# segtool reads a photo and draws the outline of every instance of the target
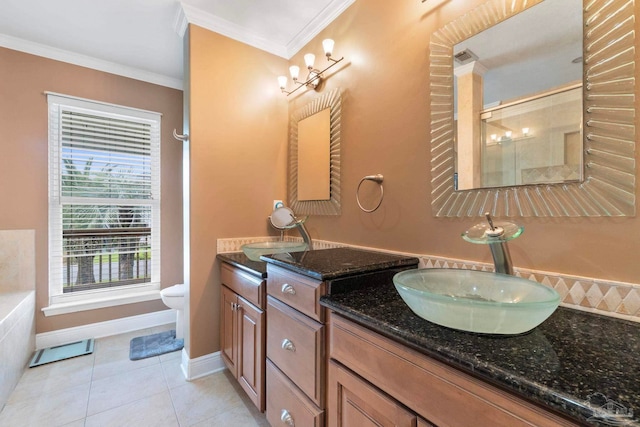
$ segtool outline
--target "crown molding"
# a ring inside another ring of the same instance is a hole
[[[185,34],[188,27],[189,22],[185,13],[184,8],[184,4],[180,3],[174,20],[174,30],[179,36],[183,38]]]
[[[176,18],[175,31],[183,37],[189,23],[194,24],[209,30],[281,57],[288,60],[307,44],[352,4],[356,0],[333,0],[289,42],[285,45],[271,42],[263,37],[249,31],[245,28],[185,3],[181,3],[181,10]]]
[[[264,38],[248,31],[243,27],[187,4],[181,3],[183,12],[186,17],[189,24],[194,24],[217,33],[281,57],[288,59],[286,46],[271,42]]]
[[[325,9],[306,25],[286,46],[287,55],[287,59],[289,59],[298,52],[341,14],[356,1],[354,0],[333,0]]]
[[[51,59],[97,70],[171,88],[183,90],[183,80],[159,74],[84,55],[38,43],[25,40],[2,34],[0,34],[0,46],[6,48],[23,52]]]

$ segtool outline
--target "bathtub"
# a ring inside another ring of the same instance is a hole
[[[33,230],[0,230],[0,410],[3,408],[23,373],[35,349],[35,234]]]
[[[3,407],[20,378],[35,348],[35,291],[26,291],[4,292],[0,291],[0,409]]]

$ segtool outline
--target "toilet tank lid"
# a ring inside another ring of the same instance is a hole
[[[184,284],[176,284],[178,285],[171,286],[162,290],[161,292],[166,296],[174,297],[183,296],[184,296]]]

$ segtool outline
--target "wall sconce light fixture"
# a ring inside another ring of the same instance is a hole
[[[278,81],[281,92],[286,94],[288,96],[295,92],[303,86],[307,86],[313,89],[316,89],[322,80],[322,74],[329,69],[344,59],[344,57],[337,59],[332,58],[334,43],[333,39],[325,39],[322,43],[326,58],[331,64],[321,71],[314,68],[315,55],[309,53],[304,55],[305,64],[309,72],[306,81],[302,82],[298,81],[300,69],[300,67],[294,65],[289,68],[290,74],[294,84],[299,85],[290,91],[286,91],[287,81],[287,76],[279,76]]]

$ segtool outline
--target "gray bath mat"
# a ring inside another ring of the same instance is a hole
[[[66,359],[93,353],[94,345],[94,339],[89,339],[71,343],[38,350],[34,354],[29,365],[30,368]]]
[[[175,339],[175,330],[171,330],[155,334],[133,338],[130,343],[130,360],[138,360],[163,354],[183,349],[184,344],[183,339]]]

